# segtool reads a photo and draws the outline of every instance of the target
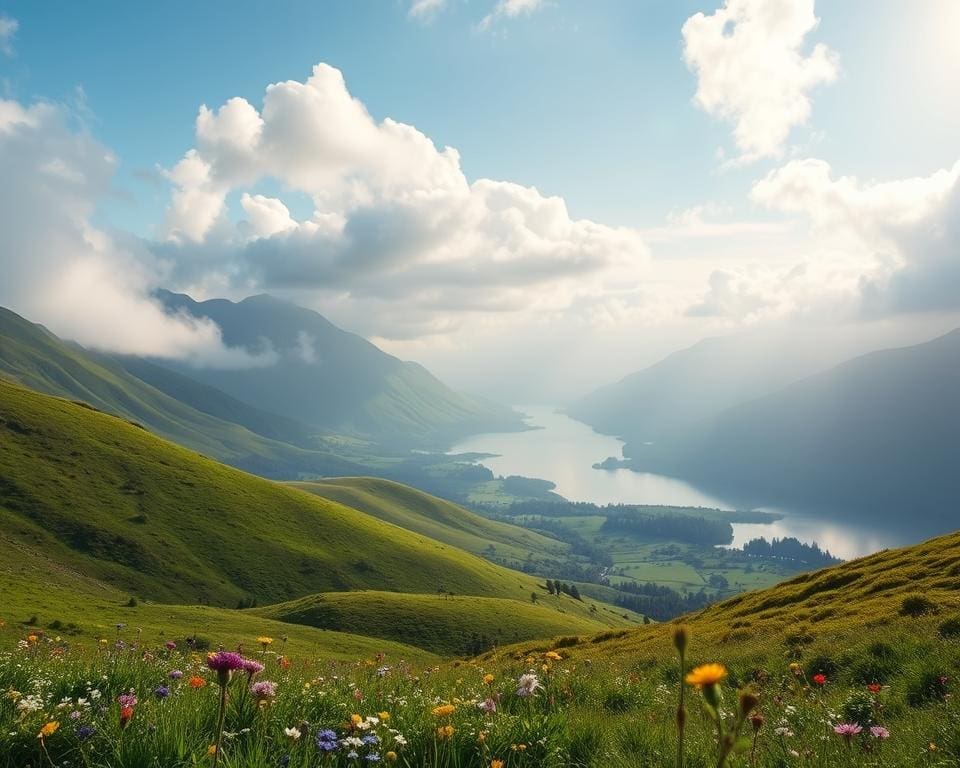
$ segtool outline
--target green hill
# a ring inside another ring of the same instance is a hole
[[[266,436],[266,425],[273,417],[174,373],[132,360],[119,361],[64,343],[46,329],[0,307],[0,374],[40,392],[84,401],[101,410],[119,415],[143,425],[157,434],[231,464],[259,474],[288,476],[297,471],[319,474],[342,474],[356,471],[356,466],[329,453],[302,449]],[[173,397],[137,377],[152,371],[156,381],[175,391]],[[293,427],[287,426],[279,437],[290,439]],[[261,435],[243,426],[241,422],[261,430]],[[200,409],[190,405],[191,399]],[[131,366],[133,374],[123,365]]]
[[[518,526],[490,520],[447,501],[402,484],[383,479],[364,477],[341,477],[312,482],[290,483],[295,487],[354,508],[385,521],[515,568],[528,560],[547,561],[560,559],[566,556],[570,548],[568,544]]]
[[[253,610],[253,614],[274,620],[350,633],[386,638],[415,646],[445,656],[462,656],[473,655],[494,645],[502,645],[529,639],[598,632],[603,627],[598,621],[572,616],[565,612],[574,601],[567,597],[544,597],[543,604],[487,597],[422,595],[387,592],[360,591],[321,594]]]
[[[225,344],[261,353],[269,350],[278,358],[273,365],[237,370],[197,369],[171,363],[162,363],[192,378],[212,386],[254,406],[327,431],[369,437],[383,443],[436,445],[444,447],[451,441],[471,433],[524,428],[520,416],[508,408],[451,390],[419,364],[398,360],[359,336],[342,330],[316,312],[267,295],[253,296],[236,303],[218,298],[198,303],[185,295],[161,291],[157,295],[169,310],[210,319],[220,327]]]
[[[235,470],[163,440],[125,420],[96,411],[88,406],[36,393],[0,379],[0,528],[11,543],[29,547],[63,567],[148,601],[230,607],[249,602],[271,603],[323,592],[354,590],[381,590],[433,595],[440,589],[453,594],[503,598],[530,603],[531,593],[547,594],[534,577],[501,567],[457,548],[382,521],[339,503]],[[543,603],[560,616],[615,626],[634,624],[640,618],[598,602],[567,600]]]

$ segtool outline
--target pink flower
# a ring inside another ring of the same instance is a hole
[[[870,733],[872,737],[882,740],[884,740],[890,737],[890,733],[888,729],[884,727],[880,726],[872,726],[870,729]]]
[[[247,673],[250,678],[263,671],[265,666],[256,660],[248,659],[243,659],[243,668]]]
[[[497,710],[497,704],[493,698],[487,698],[483,701],[477,703],[477,707],[482,711],[489,714],[494,714]]]
[[[264,702],[273,699],[276,695],[276,683],[270,681],[264,680],[253,683],[250,687],[251,694],[259,701]]]
[[[862,728],[859,724],[853,723],[842,723],[835,726],[833,730],[836,734],[840,735],[849,740],[862,732]]]

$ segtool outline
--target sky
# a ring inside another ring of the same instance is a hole
[[[298,2],[47,3],[0,1],[0,302],[66,337],[100,349],[190,360],[196,366],[262,365],[245,351],[224,347],[215,324],[165,314],[150,296],[160,286],[202,298],[272,293],[311,307],[399,356],[423,363],[449,383],[509,402],[558,402],[625,375],[705,336],[768,329],[854,336],[866,347],[920,340],[960,324],[960,31],[960,0],[818,0],[409,0]]]

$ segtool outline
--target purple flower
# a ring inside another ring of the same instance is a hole
[[[247,673],[250,678],[251,678],[264,670],[264,665],[257,661],[252,659],[244,659],[243,664],[243,668]]]
[[[835,726],[833,730],[836,734],[840,735],[849,740],[862,732],[862,728],[859,724],[853,723],[842,723]]]
[[[79,741],[83,741],[87,740],[95,735],[96,731],[94,727],[89,725],[83,725],[76,729],[76,735]]]
[[[535,695],[537,691],[544,688],[535,674],[530,673],[519,676],[518,687],[516,692],[517,696],[524,697]]]
[[[182,678],[184,673],[178,669],[174,669],[169,672],[168,677],[173,680],[178,680]]]
[[[336,750],[339,745],[337,733],[329,729],[324,729],[317,732],[315,739],[317,748],[324,752],[332,752]]]
[[[487,698],[483,701],[477,703],[477,707],[482,711],[488,714],[496,713],[497,709],[496,701],[492,698]]]
[[[884,740],[890,737],[890,733],[888,729],[882,726],[872,726],[870,729],[871,736],[880,740]]]
[[[365,758],[368,762],[380,762],[381,759],[379,754],[371,752],[366,755]]]
[[[123,708],[134,707],[138,704],[138,700],[135,694],[129,693],[131,694],[122,694],[118,697],[118,701],[122,709]]]
[[[160,685],[154,691],[156,698],[161,699],[166,699],[170,693],[170,689],[164,685]]]
[[[252,695],[257,699],[262,701],[271,699],[276,696],[276,683],[270,681],[264,680],[253,683],[249,689]]]
[[[165,647],[168,651],[172,651],[176,649],[176,643],[173,641],[166,641],[165,643]]]
[[[362,738],[363,743],[368,746],[373,745],[379,744],[380,740],[376,734],[370,733]]]
[[[224,651],[220,651],[216,653],[212,653],[207,656],[207,664],[210,669],[219,672],[230,672],[242,669],[244,668],[245,660],[241,655],[233,652]]]

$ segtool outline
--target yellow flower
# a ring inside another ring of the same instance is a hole
[[[216,755],[217,749],[215,744],[211,744],[208,748],[207,752],[208,756],[212,756]]]
[[[483,682],[485,685],[489,685],[493,683],[495,679],[495,675],[487,673],[483,677]]]
[[[504,761],[497,759],[493,759],[490,764],[490,768],[504,768]]]
[[[438,738],[442,740],[448,740],[452,737],[455,732],[454,726],[450,725],[444,725],[446,726],[441,726],[436,729],[436,733]]]
[[[34,644],[38,642],[38,636],[35,634],[31,634],[27,636],[27,640],[30,644]]]
[[[350,721],[352,726],[358,726],[362,723],[363,719],[359,714],[355,713],[351,715]]]
[[[728,673],[723,665],[716,663],[712,663],[699,666],[693,669],[685,678],[688,684],[700,687],[715,685],[727,677]]]
[[[262,636],[257,638],[257,642],[261,644],[261,645],[265,647],[273,643],[273,638],[264,636]]]
[[[390,718],[390,713],[385,711],[383,711],[378,713],[378,716],[380,720],[385,722],[389,720]]]
[[[801,670],[800,664],[796,662],[791,662],[789,666],[790,671],[795,675],[800,674]]]
[[[57,731],[60,725],[58,721],[51,721],[43,725],[38,735],[38,738],[42,739],[50,736]]]
[[[385,753],[385,757],[386,761],[392,763],[397,761],[397,753],[391,750]]]
[[[437,717],[443,717],[448,716],[452,714],[456,711],[456,707],[451,704],[444,704],[436,707],[432,710],[432,714]]]
[[[551,650],[545,654],[545,658],[556,661],[560,661],[563,657],[557,652]]]
[[[12,688],[11,688],[6,692],[5,697],[13,701],[16,701],[20,699],[22,695],[20,692]]]

